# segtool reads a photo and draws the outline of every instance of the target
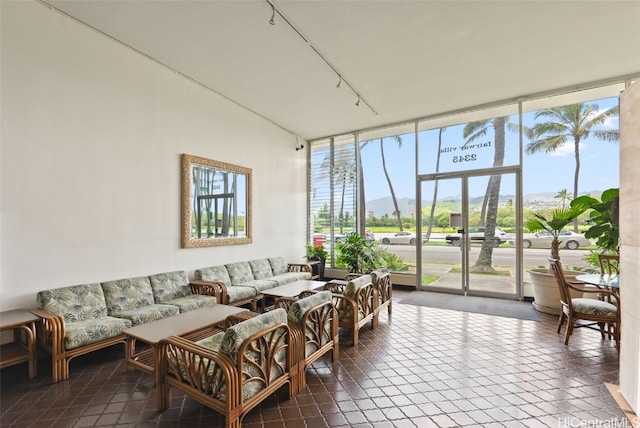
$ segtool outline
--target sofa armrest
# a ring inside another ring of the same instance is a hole
[[[192,293],[200,295],[207,295],[216,297],[216,301],[219,303],[226,304],[228,300],[228,296],[226,286],[224,283],[216,281],[192,280],[189,283]]]
[[[40,345],[45,349],[49,351],[53,356],[54,361],[60,359],[64,359],[64,354],[65,350],[64,343],[66,333],[65,330],[65,322],[63,316],[55,315],[45,310],[38,309],[30,311],[41,319],[37,324],[37,333],[36,335]]]
[[[307,272],[311,274],[313,274],[312,266],[310,264],[304,263],[288,263],[288,272]]]

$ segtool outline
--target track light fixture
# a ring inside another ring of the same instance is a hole
[[[272,5],[272,15],[269,21],[268,21],[270,25],[275,25],[275,6]]]
[[[292,29],[294,34],[296,34],[325,64],[328,68],[332,70],[339,79],[336,88],[341,89],[343,82],[345,87],[358,97],[355,105],[360,106],[361,101],[373,114],[377,115],[377,112],[359,93],[338,69],[333,65],[329,59],[322,54],[322,53],[282,11],[276,7],[275,0],[264,0],[272,9],[272,14],[268,24],[275,25],[275,15],[278,14],[280,19]]]

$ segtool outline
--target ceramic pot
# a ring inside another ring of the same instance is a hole
[[[534,300],[533,305],[535,309],[541,312],[553,315],[560,315],[562,308],[560,301],[560,294],[559,287],[556,281],[554,274],[546,268],[536,268],[528,271],[531,281]],[[575,276],[584,272],[572,271],[564,271],[566,278],[570,281],[575,280]],[[582,297],[582,293],[572,291],[572,297],[577,298]]]

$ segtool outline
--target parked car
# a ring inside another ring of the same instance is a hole
[[[380,242],[385,245],[399,244],[410,245],[415,245],[416,241],[416,233],[411,232],[402,231],[404,232],[399,232],[392,236],[382,238]],[[426,237],[427,236],[423,235],[422,242],[426,242]]]
[[[484,241],[485,237],[485,227],[469,227],[468,234],[472,243],[475,242],[480,242]],[[495,229],[493,245],[495,247],[507,242],[507,234],[499,228],[497,226]],[[451,245],[458,247],[461,245],[461,234],[450,234],[445,237],[446,242]]]
[[[573,250],[583,247],[591,245],[591,242],[581,234],[566,230],[560,232],[559,238],[561,242],[562,247]],[[541,232],[533,234],[523,234],[523,248],[529,248],[533,246],[545,248],[550,248],[553,237],[549,232]],[[515,244],[515,240],[509,240],[510,243]]]

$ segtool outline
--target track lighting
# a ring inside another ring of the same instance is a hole
[[[272,15],[270,20],[268,21],[270,25],[275,25],[275,6],[272,5]]]
[[[341,89],[347,89],[357,96],[356,106],[360,106],[361,101],[373,114],[378,115],[377,111],[368,103],[366,99],[361,96],[357,90],[349,81],[331,62],[327,57],[323,55],[321,51],[315,46],[312,43],[302,32],[280,9],[276,7],[275,0],[264,0],[272,9],[271,17],[268,21],[270,25],[275,25],[275,15],[278,14],[279,18],[282,22],[290,27],[293,32],[292,34],[296,34],[311,50],[318,58],[322,60],[327,67],[337,75],[339,79],[336,85],[336,88]],[[296,150],[300,150],[304,147],[300,143],[299,148],[296,145]]]

